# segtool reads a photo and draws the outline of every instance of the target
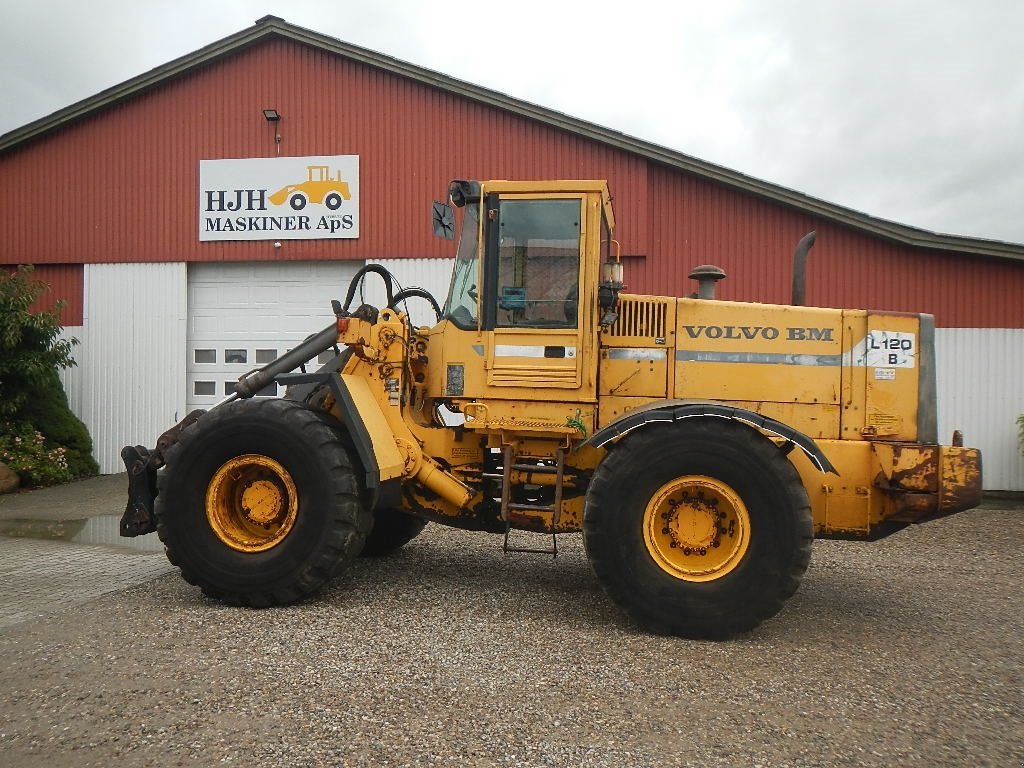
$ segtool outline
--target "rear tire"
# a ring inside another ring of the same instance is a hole
[[[786,599],[795,592],[809,563],[813,531],[808,497],[797,472],[774,443],[745,425],[717,419],[692,421],[648,427],[625,438],[598,467],[588,490],[584,526],[584,543],[596,575],[609,596],[646,630],[695,638],[720,639],[749,630],[780,611]]]
[[[208,595],[230,604],[260,607],[291,603],[317,591],[360,552],[372,519],[362,503],[362,489],[344,440],[312,411],[287,399],[237,401],[219,407],[182,432],[180,441],[168,451],[165,468],[160,473],[156,510],[159,534],[171,562],[180,567],[183,577]]]
[[[373,514],[374,520],[360,556],[367,557],[381,557],[394,553],[422,532],[428,521],[403,511],[392,509],[378,509]]]

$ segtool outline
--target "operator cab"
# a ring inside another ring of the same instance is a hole
[[[537,388],[567,390],[554,399],[593,400],[596,360],[580,353],[594,342],[609,300],[599,288],[601,256],[611,261],[613,217],[605,181],[498,182],[453,181],[448,189],[450,202],[463,210],[462,225],[449,294],[444,309],[443,359],[448,370],[443,396],[529,399]],[[448,204],[433,203],[434,234],[449,238],[454,236],[454,213]]]
[[[581,263],[590,260],[586,232],[587,199],[599,196],[601,238],[600,247],[605,262],[618,266],[617,255],[613,257],[611,233],[614,221],[605,182],[481,182],[456,180],[449,186],[449,200],[465,212],[450,288],[443,315],[464,330],[508,327],[531,328],[576,327],[579,316]],[[455,230],[454,214],[449,203],[433,203],[434,234],[451,240]],[[621,274],[611,274],[604,282],[621,282]],[[485,286],[482,303],[480,285]],[[481,266],[480,253],[485,255]]]

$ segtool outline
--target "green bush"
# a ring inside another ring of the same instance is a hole
[[[78,340],[61,338],[59,313],[64,301],[58,301],[53,309],[46,311],[32,311],[32,307],[50,288],[34,277],[32,266],[20,266],[14,274],[0,269],[0,442],[4,455],[11,455],[11,461],[0,459],[20,474],[25,485],[48,485],[98,473],[98,467],[91,455],[92,443],[86,427],[70,410],[57,371],[75,365],[71,352]]]
[[[68,466],[65,448],[48,444],[42,433],[36,430],[30,424],[24,423],[14,428],[5,427],[4,433],[0,434],[0,460],[19,475],[23,485],[30,487],[48,486],[70,481],[74,477]]]
[[[14,419],[39,387],[46,384],[51,372],[76,365],[70,353],[77,340],[60,338],[61,327],[58,313],[65,303],[59,300],[50,311],[32,312],[30,307],[49,290],[47,285],[34,277],[32,266],[20,266],[15,273],[0,270],[0,419]]]
[[[43,433],[48,441],[65,448],[68,467],[74,478],[91,476],[99,473],[99,467],[92,455],[92,441],[86,426],[70,409],[65,391],[56,371],[51,369],[40,385],[35,396],[28,400],[22,410],[22,418]]]
[[[1017,424],[1019,429],[1019,440],[1021,452],[1024,453],[1024,415],[1020,415],[1017,420]]]

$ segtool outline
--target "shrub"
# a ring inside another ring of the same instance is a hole
[[[0,268],[0,441],[4,452],[12,456],[12,461],[2,460],[20,474],[25,485],[47,485],[97,473],[98,467],[91,455],[92,443],[86,427],[70,410],[57,371],[75,365],[71,352],[78,340],[61,338],[59,312],[64,302],[58,301],[53,309],[46,311],[33,311],[33,306],[49,289],[47,285],[34,277],[32,266],[22,266],[12,273]]]
[[[99,473],[99,467],[92,455],[92,441],[86,426],[69,408],[65,391],[56,371],[51,369],[34,396],[27,401],[21,412],[23,419],[43,433],[47,440],[66,449],[66,457],[69,469],[75,478],[91,476]]]
[[[1021,452],[1024,453],[1024,415],[1020,415],[1017,420],[1017,424],[1019,429],[1019,440]]]
[[[74,478],[68,466],[65,448],[48,444],[42,433],[26,422],[12,428],[8,426],[0,436],[0,460],[19,475],[23,485],[31,487],[53,485],[70,481]]]
[[[26,403],[47,382],[51,372],[76,365],[70,353],[77,340],[60,338],[61,327],[58,315],[64,301],[58,301],[52,310],[32,312],[31,307],[49,289],[46,284],[32,276],[32,266],[20,266],[15,273],[0,270],[0,419],[15,419]]]

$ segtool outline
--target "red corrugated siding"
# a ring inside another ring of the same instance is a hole
[[[711,262],[724,268],[729,277],[718,284],[718,296],[725,299],[786,303],[790,300],[793,250],[801,237],[812,229],[817,230],[817,241],[808,258],[806,302],[813,305],[933,313],[938,325],[946,327],[1021,327],[1024,323],[1024,263],[909,247],[867,235],[751,195],[744,194],[665,168],[652,168],[650,198],[665,215],[655,216],[651,223],[652,256],[627,266],[630,289],[639,292],[691,293],[697,285],[686,277],[694,265]]]
[[[32,277],[49,285],[50,289],[31,307],[31,311],[44,311],[52,309],[58,300],[63,300],[65,304],[60,315],[61,325],[66,326],[79,326],[83,324],[84,280],[84,269],[82,264],[40,265],[33,270]],[[0,265],[0,270],[11,272],[17,269],[17,265]]]
[[[625,233],[642,243],[646,191],[645,162],[608,147],[489,108],[475,106],[460,98],[318,50],[275,39],[167,84],[0,159],[0,170],[18,194],[8,200],[21,214],[0,221],[0,234],[19,243],[27,257],[39,263],[78,260],[90,262],[426,257],[450,256],[451,245],[430,236],[429,200],[444,195],[449,178],[617,178]],[[280,110],[281,155],[359,154],[360,158],[361,238],[349,241],[290,241],[278,252],[267,242],[198,243],[196,217],[199,159],[274,156],[273,128],[261,117],[264,106]]]
[[[931,252],[899,246],[652,163],[635,155],[315,49],[280,39],[270,39],[0,157],[8,213],[0,222],[0,234],[21,258],[39,263],[237,260],[371,259],[450,256],[451,244],[429,236],[427,201],[443,195],[449,178],[606,178],[613,193],[623,253],[644,255],[628,261],[629,290],[660,293],[693,291],[686,275],[695,264],[713,262],[730,272],[719,294],[727,298],[783,302],[788,299],[792,247],[808,229],[818,228],[818,244],[810,254],[808,301],[819,304],[934,312],[943,326],[1021,326],[1024,297],[1024,264]],[[360,158],[361,236],[358,240],[289,241],[277,252],[269,242],[198,243],[196,218],[199,159],[274,156],[273,130],[261,116],[265,106],[280,110],[281,155],[359,154]]]

